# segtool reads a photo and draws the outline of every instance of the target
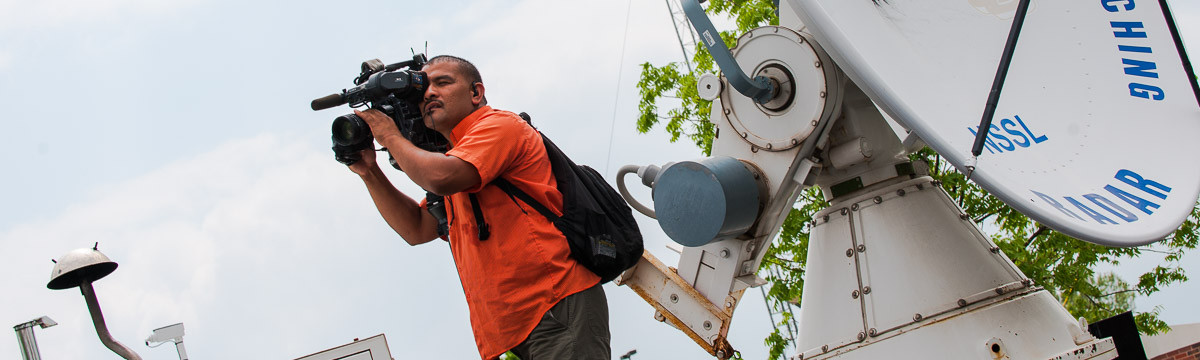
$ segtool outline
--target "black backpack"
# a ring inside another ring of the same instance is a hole
[[[492,182],[507,194],[528,204],[552,222],[566,236],[571,252],[571,256],[600,277],[602,283],[610,281],[637,263],[643,254],[643,240],[630,208],[623,199],[603,178],[598,172],[590,167],[576,164],[565,155],[555,144],[539,131],[548,155],[557,184],[563,198],[563,214],[560,218],[548,208],[505,179],[498,177]],[[486,240],[488,231],[477,201],[472,197],[472,205],[481,240]],[[520,113],[521,117],[529,121],[528,114]]]

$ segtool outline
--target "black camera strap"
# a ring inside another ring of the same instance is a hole
[[[481,241],[487,240],[490,236],[490,231],[489,226],[484,218],[483,213],[478,201],[476,193],[468,193],[469,199],[472,205],[473,214],[475,218],[478,230],[478,236]]]

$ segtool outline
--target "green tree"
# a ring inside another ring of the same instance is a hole
[[[928,163],[931,174],[981,228],[995,229],[989,236],[1030,279],[1056,296],[1070,313],[1093,322],[1133,309],[1135,295],[1151,295],[1170,285],[1188,280],[1180,261],[1185,252],[1196,248],[1200,208],[1195,208],[1184,224],[1164,241],[1142,247],[1116,248],[1087,243],[1049,229],[1029,219],[967,179],[933,151],[927,148],[910,155],[913,160]],[[644,133],[662,123],[674,143],[684,136],[694,142],[705,155],[710,155],[715,126],[708,121],[711,103],[698,97],[695,80],[702,74],[716,72],[712,57],[703,46],[698,45],[691,63],[696,65],[693,74],[681,68],[678,62],[658,66],[644,62],[637,87],[641,95],[637,130]],[[816,187],[804,190],[783,224],[783,229],[764,259],[761,270],[771,266],[780,271],[763,272],[772,286],[767,295],[769,306],[785,311],[783,322],[796,315],[788,312],[788,303],[799,303],[802,293],[810,223],[814,214],[828,205]],[[735,29],[721,32],[721,37],[730,48],[735,47],[737,35],[759,26],[779,24],[771,0],[732,1],[728,0],[711,0],[706,11],[711,15],[728,16],[736,25]],[[1163,262],[1131,284],[1111,273],[1097,274],[1098,268],[1115,266],[1146,253],[1163,255]],[[1146,334],[1155,334],[1170,329],[1158,317],[1161,307],[1151,311],[1134,313],[1139,329]],[[764,340],[772,359],[780,358],[788,343],[778,329]],[[659,101],[666,99],[673,105],[664,111],[659,108]]]

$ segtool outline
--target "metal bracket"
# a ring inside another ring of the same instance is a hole
[[[628,270],[614,281],[619,286],[628,286],[656,310],[655,317],[660,321],[666,322],[679,329],[710,354],[720,359],[728,359],[735,351],[726,339],[734,306],[744,292],[738,291],[729,295],[726,306],[719,306],[710,301],[678,275],[675,269],[666,266],[649,252],[644,252],[638,264]]]

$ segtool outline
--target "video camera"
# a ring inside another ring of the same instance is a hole
[[[425,127],[419,107],[428,83],[427,75],[420,70],[427,61],[425,54],[415,54],[412,60],[386,65],[378,59],[364,61],[361,66],[361,72],[353,81],[356,86],[312,101],[311,106],[314,111],[349,104],[353,109],[367,105],[372,109],[377,109],[392,118],[403,136],[419,148],[433,152],[446,152],[450,144],[439,132]],[[332,136],[335,159],[344,164],[349,165],[361,160],[359,152],[373,146],[374,138],[368,126],[361,118],[352,113],[336,117],[332,124]]]
[[[427,151],[443,153],[449,149],[449,142],[438,132],[425,126],[419,106],[428,85],[428,77],[421,69],[427,61],[425,54],[415,54],[411,60],[385,66],[378,58],[361,63],[361,72],[353,81],[356,86],[312,101],[311,108],[316,111],[347,104],[354,109],[368,104],[371,109],[379,110],[394,120],[401,134],[418,147]],[[368,125],[353,112],[335,118],[332,124],[333,151],[338,162],[349,165],[361,160],[361,151],[373,147],[374,139]],[[448,236],[448,226],[443,197],[426,191],[427,210],[438,219],[438,235],[444,237]],[[392,166],[402,171],[389,153]]]

